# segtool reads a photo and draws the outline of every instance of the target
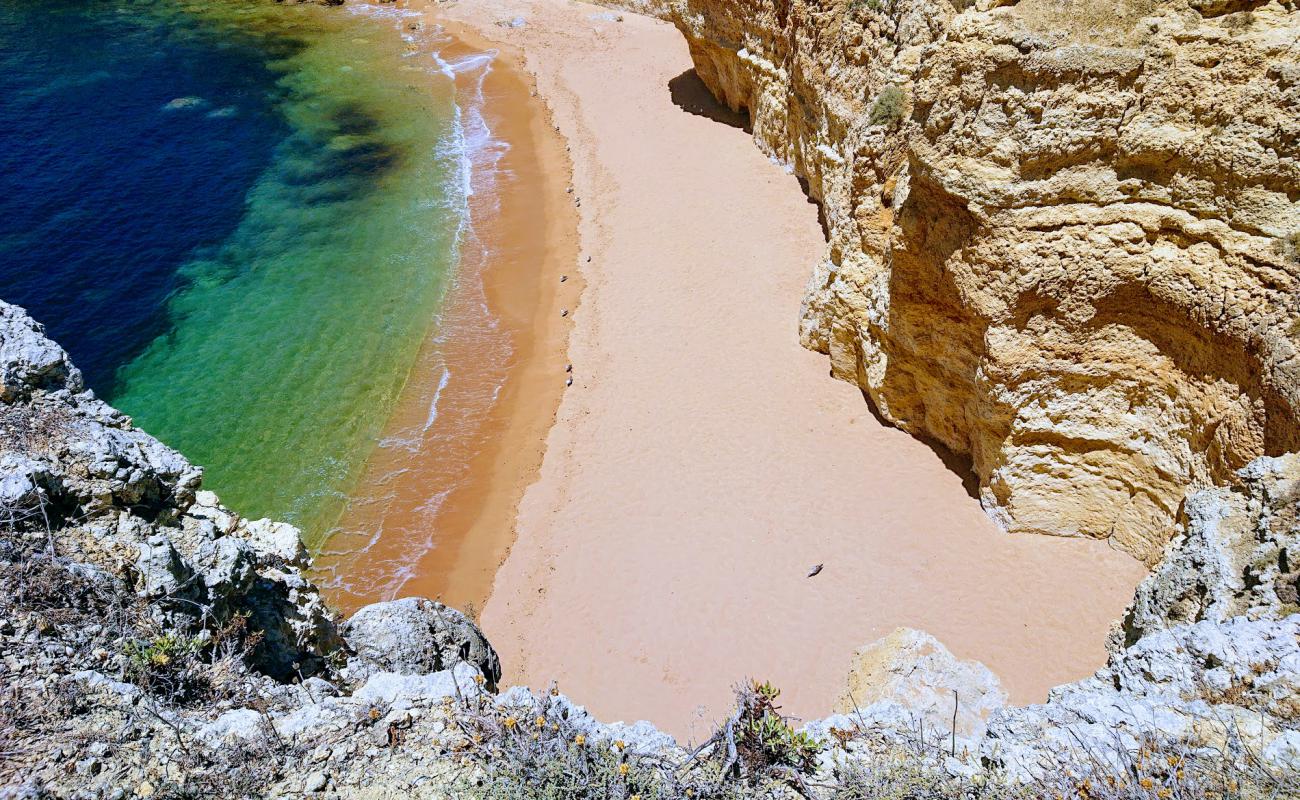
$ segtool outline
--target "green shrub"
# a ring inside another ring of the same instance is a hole
[[[729,719],[690,759],[666,759],[654,754],[638,753],[621,741],[591,740],[567,718],[567,707],[547,695],[533,705],[511,709],[470,701],[465,703],[455,720],[463,737],[454,749],[469,756],[481,768],[481,776],[457,795],[486,800],[740,800],[744,798],[785,798],[814,767],[819,746],[811,737],[793,730],[775,704],[780,691],[766,683],[753,683],[737,688],[737,708]]]
[[[769,683],[755,683],[737,691],[738,713],[735,728],[735,743],[738,753],[752,774],[761,775],[773,768],[788,767],[800,772],[808,772],[814,769],[820,746],[810,735],[795,730],[780,713],[776,701],[781,691]]]
[[[864,7],[874,12],[879,13],[883,11],[884,5],[882,0],[850,0],[848,8],[851,13],[855,13],[860,12]]]
[[[902,88],[894,84],[888,84],[878,95],[869,113],[869,121],[871,125],[893,127],[900,122],[904,114],[906,99]]]
[[[126,661],[126,678],[151,694],[174,702],[185,703],[206,697],[210,688],[207,679],[202,673],[199,657],[203,640],[167,633],[146,641],[132,640],[125,644],[123,651]]]
[[[1300,229],[1287,235],[1278,237],[1274,243],[1274,249],[1276,253],[1296,264],[1300,264]]]

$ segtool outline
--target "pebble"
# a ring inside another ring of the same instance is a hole
[[[562,275],[560,278],[560,282],[562,282],[562,283],[567,281],[567,275]]]
[[[566,308],[561,310],[561,317],[567,317],[569,313],[568,309]]]

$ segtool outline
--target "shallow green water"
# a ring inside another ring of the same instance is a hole
[[[224,242],[198,250],[179,268],[180,287],[166,303],[166,330],[119,370],[109,400],[158,437],[206,468],[205,484],[246,517],[270,516],[292,520],[316,543],[335,520],[386,419],[423,339],[430,334],[453,268],[461,209],[452,89],[427,60],[406,58],[397,20],[335,9],[252,2],[207,3],[135,3],[133,13],[149,14],[217,48],[232,29],[262,41],[277,85],[267,88],[289,131],[246,196],[242,218]]]

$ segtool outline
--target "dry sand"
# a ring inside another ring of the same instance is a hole
[[[875,420],[857,388],[829,379],[826,358],[799,347],[796,330],[802,288],[823,243],[815,212],[792,177],[761,155],[743,131],[683,109],[703,105],[682,38],[665,23],[560,0],[479,0],[427,6],[431,14],[520,49],[572,150],[586,285],[569,344],[576,380],[561,402],[540,470],[519,505],[513,549],[499,570],[482,621],[512,681],[543,687],[552,679],[604,719],[648,718],[683,739],[700,739],[728,707],[731,683],[751,675],[783,686],[787,711],[806,717],[827,714],[856,648],[903,624],[930,631],[961,657],[980,659],[999,673],[1015,701],[1042,701],[1049,686],[1083,676],[1104,662],[1102,639],[1143,573],[1138,563],[1098,542],[1004,535],[987,519],[953,472],[924,444]],[[527,21],[521,28],[497,25],[516,16]],[[814,563],[826,564],[817,578],[804,577]]]

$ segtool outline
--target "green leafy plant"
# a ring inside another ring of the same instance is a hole
[[[870,109],[869,116],[869,121],[871,125],[894,127],[900,122],[904,114],[906,102],[904,90],[896,84],[889,84],[883,88]]]
[[[759,774],[772,768],[787,767],[800,772],[809,772],[814,768],[820,745],[810,735],[795,730],[781,713],[777,701],[781,691],[768,682],[754,682],[749,686],[737,690],[738,712],[735,734],[736,749],[752,773]]]
[[[1278,237],[1274,242],[1274,249],[1277,254],[1280,255],[1296,264],[1300,264],[1300,229],[1287,235]]]
[[[154,695],[182,703],[199,699],[206,695],[209,688],[207,680],[202,676],[198,657],[202,649],[202,640],[169,632],[145,641],[129,640],[123,648],[126,677],[132,682]]]

